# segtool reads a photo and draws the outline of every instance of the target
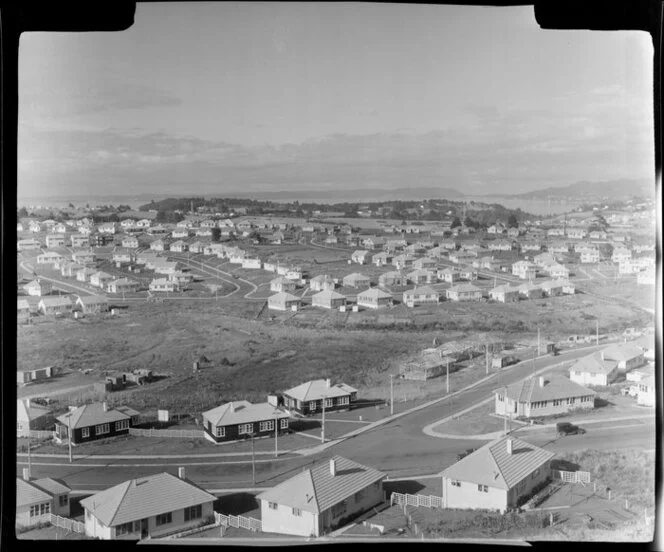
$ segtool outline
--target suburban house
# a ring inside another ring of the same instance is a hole
[[[58,373],[58,368],[51,366],[41,368],[25,370],[27,369],[17,369],[17,384],[24,385],[31,382],[44,380],[52,377]]]
[[[29,319],[32,312],[32,309],[29,302],[26,298],[17,297],[17,321],[26,321]]]
[[[85,513],[85,534],[90,537],[107,540],[121,539],[128,540],[136,540],[160,536],[196,527],[214,519],[213,505],[217,498],[186,479],[184,468],[179,468],[177,477],[166,472],[127,481],[83,499],[80,503]]]
[[[65,295],[61,296],[50,296],[42,297],[37,306],[38,311],[46,315],[59,315],[72,312],[74,305],[69,296]]]
[[[72,444],[79,444],[99,439],[128,434],[132,421],[132,416],[114,408],[109,407],[105,401],[85,405],[78,407],[69,407],[71,411],[56,418],[55,436],[57,440],[68,440],[70,426],[72,431]]]
[[[518,287],[513,287],[507,284],[497,286],[489,290],[489,298],[492,300],[501,302],[505,303],[510,302],[518,302],[520,299],[520,292]]]
[[[351,260],[355,263],[361,264],[365,264],[367,262],[369,253],[365,250],[357,250],[353,252],[351,256]]]
[[[66,243],[65,234],[51,234],[46,236],[45,240],[47,248],[64,247]]]
[[[325,400],[325,411],[349,410],[352,402],[356,398],[357,390],[345,384],[340,384],[332,385],[330,379],[318,379],[304,383],[283,392],[284,405],[287,410],[295,412],[302,415],[314,414],[323,410],[323,400]]]
[[[52,291],[52,284],[44,280],[36,279],[24,285],[23,288],[29,296],[40,296],[49,295]]]
[[[453,365],[456,360],[450,357],[443,357],[441,351],[435,348],[424,349],[419,356],[404,363],[400,368],[400,374],[403,379],[424,381],[439,376],[444,373],[447,367]]]
[[[446,294],[447,299],[453,301],[479,301],[482,297],[482,290],[472,284],[460,284],[447,289]]]
[[[277,293],[286,292],[290,292],[296,290],[296,282],[293,280],[289,280],[282,276],[280,276],[270,281],[270,291],[279,292]]]
[[[194,275],[190,273],[181,271],[176,271],[167,275],[168,280],[176,283],[177,285],[182,287],[194,281]]]
[[[530,283],[525,283],[517,287],[520,296],[527,299],[534,299],[541,298],[544,294],[544,293],[540,286],[529,282]]]
[[[413,268],[417,270],[436,270],[437,262],[433,259],[429,257],[423,257],[416,259],[413,263]]]
[[[286,271],[284,275],[285,279],[292,280],[298,282],[302,280],[304,275],[300,268],[291,268]]]
[[[402,286],[406,284],[406,277],[397,271],[390,271],[380,275],[378,281],[379,285],[383,287],[398,286]]]
[[[177,283],[167,278],[155,278],[149,283],[148,290],[151,292],[173,292],[177,291],[179,287]]]
[[[327,275],[319,275],[312,278],[309,282],[309,286],[312,291],[335,290],[335,283],[333,278]]]
[[[204,253],[204,249],[205,245],[201,242],[197,241],[189,245],[189,250],[190,252],[199,254],[200,253]]]
[[[631,343],[620,343],[611,345],[602,350],[605,359],[617,362],[618,371],[625,372],[641,366],[645,364],[644,351],[636,345]]]
[[[521,279],[530,280],[536,278],[537,274],[537,266],[532,263],[528,261],[518,261],[512,265],[512,274],[517,276]]]
[[[380,267],[385,265],[392,264],[394,257],[391,253],[385,252],[379,252],[381,253],[374,254],[371,258],[371,262],[375,265]]]
[[[267,532],[304,536],[321,536],[342,525],[347,521],[381,504],[384,500],[383,482],[387,474],[336,455],[328,461],[320,463],[304,470],[275,487],[260,494],[256,497],[261,503],[262,531]]]
[[[539,242],[529,241],[525,241],[520,244],[520,247],[521,251],[525,252],[534,251],[541,251],[542,247],[542,246]]]
[[[120,278],[112,281],[107,284],[107,292],[112,293],[133,293],[139,291],[140,287],[139,282],[125,278]]]
[[[37,264],[50,264],[60,262],[64,258],[63,255],[53,251],[47,251],[37,256]]]
[[[588,249],[581,252],[580,257],[580,262],[583,264],[595,264],[600,262],[600,254],[599,250],[595,249]]]
[[[178,228],[180,229],[175,229],[171,234],[172,239],[173,238],[188,238],[189,236],[189,230],[185,228]]]
[[[461,279],[459,270],[455,268],[446,268],[442,269],[437,269],[437,279],[449,283],[453,283]]]
[[[626,374],[626,381],[638,382],[643,380],[650,376],[654,376],[654,365],[650,364],[641,368],[634,369]]]
[[[273,295],[268,298],[268,309],[285,311],[290,310],[295,310],[300,307],[301,300],[300,298],[284,291],[282,291]]]
[[[552,278],[557,279],[565,279],[569,278],[570,270],[564,266],[558,263],[548,265],[544,268]]]
[[[548,252],[544,252],[546,253],[541,253],[535,256],[533,260],[536,265],[540,267],[544,267],[557,262],[554,256]]]
[[[26,434],[31,430],[51,430],[54,425],[54,420],[53,413],[48,409],[38,405],[32,404],[30,399],[17,400],[17,435]]]
[[[504,240],[496,240],[488,243],[488,249],[491,251],[511,251],[512,247],[512,243],[508,241]]]
[[[420,270],[415,270],[407,274],[407,280],[411,282],[416,285],[422,284],[426,284],[435,283],[437,279],[436,273],[429,270],[423,269],[418,269]]]
[[[546,296],[559,296],[563,294],[563,284],[561,280],[549,280],[539,284],[539,286],[543,291]]]
[[[88,247],[90,244],[89,236],[82,234],[78,233],[70,235],[70,240],[71,246],[75,248],[84,247]]]
[[[135,237],[125,237],[122,241],[122,247],[125,248],[131,249],[135,249],[139,247],[139,242],[137,238]]]
[[[443,504],[444,508],[495,510],[504,513],[517,507],[538,487],[545,483],[550,474],[550,462],[555,454],[514,437],[504,436],[481,447],[446,469],[442,472]]]
[[[51,478],[31,479],[29,475],[29,469],[25,468],[23,478],[16,477],[16,527],[28,527],[49,521],[51,513],[65,517],[69,517],[70,513],[69,497],[71,489],[61,481]]]
[[[61,264],[61,275],[67,277],[75,277],[78,271],[86,267],[78,263],[70,262]]]
[[[377,237],[367,237],[362,242],[362,246],[368,249],[376,249],[384,246],[386,242],[385,238]]]
[[[626,261],[632,259],[632,253],[629,249],[622,247],[618,247],[613,250],[611,259],[613,263],[618,263]]]
[[[90,284],[97,287],[105,288],[108,283],[114,279],[112,275],[102,271],[97,271],[90,276]]]
[[[346,305],[346,297],[332,289],[326,289],[317,293],[312,296],[312,306],[333,309],[335,309]]]
[[[613,383],[619,374],[618,363],[614,360],[609,359],[604,355],[603,351],[598,351],[582,358],[569,369],[570,375],[570,380],[581,385],[600,386],[605,386]]]
[[[477,258],[477,252],[473,251],[457,251],[455,252],[451,252],[449,256],[450,261],[456,264],[466,263],[470,263]]]
[[[403,254],[393,257],[392,261],[392,265],[398,270],[400,270],[404,268],[408,268],[412,267],[416,259],[414,256],[410,255]]]
[[[638,384],[637,395],[637,404],[644,406],[655,406],[656,397],[655,396],[655,380],[654,375],[642,379]]]
[[[103,295],[92,295],[90,296],[78,296],[75,303],[75,307],[83,312],[83,313],[88,314],[108,312],[109,308],[109,298]]]
[[[115,263],[132,263],[135,259],[135,252],[130,249],[126,249],[115,249],[112,254],[112,261]]]
[[[563,376],[552,375],[547,376],[532,377],[505,387],[494,390],[495,398],[495,413],[502,416],[532,418],[565,413],[578,409],[593,409],[595,392]]]
[[[246,257],[242,259],[241,266],[245,269],[262,269],[262,262],[260,258],[252,258]]]
[[[460,268],[458,271],[459,277],[461,280],[474,281],[478,279],[479,275],[477,271],[472,269],[466,268]]]
[[[392,294],[377,288],[370,288],[357,294],[357,305],[375,309],[393,306],[393,299]]]
[[[158,239],[150,243],[150,250],[155,251],[164,251],[166,248],[164,241],[160,239]]]
[[[17,250],[20,251],[32,250],[36,250],[41,248],[41,243],[37,240],[32,238],[30,239],[23,239],[17,241]]]
[[[358,273],[353,273],[348,275],[343,278],[343,287],[349,287],[362,288],[370,286],[370,278],[362,274]]]
[[[570,249],[570,244],[563,242],[558,242],[547,245],[547,249],[550,253],[562,255],[569,253]]]
[[[216,443],[247,438],[253,435],[257,437],[274,435],[276,422],[279,433],[287,432],[289,427],[289,415],[268,402],[257,404],[253,404],[245,400],[224,404],[203,413],[203,426],[206,438]]]
[[[439,292],[427,286],[423,286],[417,287],[416,287],[403,293],[403,302],[409,307],[413,307],[425,304],[439,304]]]
[[[576,290],[575,285],[571,282],[570,281],[565,279],[561,279],[556,281],[562,284],[562,290],[563,294],[569,294],[574,295]]]
[[[169,250],[173,252],[185,252],[189,249],[188,248],[187,244],[183,241],[179,240],[174,242],[170,244]]]

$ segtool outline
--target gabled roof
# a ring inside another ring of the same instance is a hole
[[[67,296],[45,296],[47,297],[42,297],[39,303],[45,306],[68,306],[72,304],[71,299]]]
[[[448,291],[465,292],[481,292],[482,290],[476,286],[472,285],[474,284],[464,283],[465,284],[460,284],[449,288]]]
[[[490,290],[490,293],[498,294],[503,293],[518,293],[519,289],[517,287],[513,287],[508,284],[504,284],[495,287]]]
[[[277,486],[258,495],[257,499],[276,503],[316,514],[321,513],[372,484],[386,478],[385,474],[373,468],[362,465],[342,457],[335,455],[332,459],[335,464],[335,473],[333,477],[330,470],[330,462],[323,462],[310,469],[305,470]]]
[[[378,288],[371,288],[359,293],[358,296],[367,297],[376,299],[385,298],[392,298],[392,294],[384,291]]]
[[[82,506],[106,526],[114,526],[206,503],[216,501],[216,497],[188,481],[179,478],[169,473],[164,472],[155,475],[129,480],[84,499],[80,502]]]
[[[81,302],[84,305],[86,305],[109,304],[109,298],[103,295],[91,295],[89,296],[78,296],[77,302]]]
[[[77,408],[70,413],[63,414],[55,419],[64,425],[71,425],[72,429],[84,427],[105,423],[111,423],[116,421],[127,420],[131,417],[115,409],[109,407],[107,411],[104,411],[102,403],[91,403]],[[71,419],[69,422],[69,416]]]
[[[44,490],[21,478],[17,477],[16,480],[16,506],[19,507],[52,500],[52,495]]]
[[[331,398],[349,395],[350,392],[346,390],[339,385],[327,385],[329,380],[323,379],[318,379],[307,382],[285,391],[283,393],[297,400],[302,401],[319,400],[323,398]]]
[[[32,480],[29,482],[51,495],[58,495],[68,493],[72,490],[65,484],[65,483],[59,480],[51,478],[41,478],[43,479]]]
[[[352,256],[366,256],[369,252],[366,250],[357,250],[352,253]]]
[[[404,292],[404,296],[409,295],[431,295],[433,294],[438,296],[440,293],[432,288],[428,286],[416,286],[414,289],[408,290]]]
[[[345,299],[346,297],[342,294],[330,289],[327,289],[313,295],[312,299],[314,298],[326,300]]]
[[[362,280],[369,280],[370,278],[360,273],[351,273],[343,278],[344,281],[349,280],[349,281]]]
[[[203,413],[204,418],[211,421],[216,426],[222,426],[269,420],[277,418],[288,418],[289,415],[268,403],[253,404],[245,400],[241,400],[224,404]]]
[[[517,383],[507,386],[507,397],[522,403],[528,403],[594,395],[595,391],[586,388],[578,384],[563,376],[552,376],[546,377],[543,376],[539,377],[532,377]],[[505,388],[494,389],[494,393],[504,393]],[[544,385],[540,385],[540,379],[543,379]]]
[[[312,278],[311,281],[313,281],[321,283],[329,283],[327,282],[333,283],[334,281],[332,277],[328,275],[324,274],[320,275],[319,275]]]
[[[539,284],[540,288],[544,289],[548,289],[560,287],[564,287],[563,281],[561,280],[548,280]]]
[[[631,343],[623,343],[621,344],[614,344],[609,346],[602,350],[605,359],[619,362],[624,361],[628,361],[643,355],[643,350]]]
[[[443,471],[442,477],[454,480],[484,485],[505,490],[511,489],[537,469],[544,466],[555,454],[514,437],[502,437],[483,446]],[[512,454],[508,454],[507,445],[508,438],[512,440]]]
[[[109,281],[109,285],[115,284],[116,285],[128,285],[130,284],[135,285],[139,283],[135,281],[125,277],[117,279],[110,282]]]
[[[17,400],[17,419],[26,420],[26,419],[30,421],[40,418],[40,417],[49,415],[52,412],[49,409],[36,405],[27,406],[27,402],[23,400]]]
[[[286,292],[279,292],[269,297],[269,301],[287,302],[298,301],[301,299],[296,296]]]

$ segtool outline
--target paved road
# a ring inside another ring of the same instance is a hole
[[[422,431],[423,427],[487,398],[498,385],[496,376],[451,399],[445,399],[436,405],[407,415],[379,427],[374,428],[332,446],[319,454],[295,459],[256,459],[257,486],[274,484],[292,475],[312,462],[338,454],[383,470],[393,477],[437,473],[455,461],[457,453],[478,444],[477,440],[439,439],[425,435]],[[64,478],[74,488],[104,488],[127,479],[167,469],[173,471],[180,465],[186,466],[190,477],[201,485],[218,488],[228,484],[234,487],[252,485],[251,460],[206,460],[157,459],[153,461],[122,459],[110,461],[91,458],[70,465],[61,459],[33,459],[33,474],[37,477],[50,476]],[[615,448],[617,444],[609,437],[615,429],[610,427],[583,437],[568,437],[561,443],[554,441],[546,445],[553,450],[587,446]],[[621,435],[620,446],[648,446],[653,442],[651,430],[645,427],[631,429],[628,436]],[[533,373],[533,363],[529,361],[503,370],[502,383],[509,384]],[[534,362],[534,370],[565,360],[573,360],[596,350],[595,346],[556,357],[542,357]],[[17,474],[28,463],[22,458],[17,467]],[[529,440],[538,436],[527,435]]]

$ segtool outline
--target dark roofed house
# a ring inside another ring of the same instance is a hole
[[[267,532],[304,536],[321,536],[342,525],[347,521],[381,504],[384,499],[383,484],[386,474],[374,469],[339,456],[334,456],[330,460],[306,469],[275,487],[256,496],[261,504],[262,531]]]
[[[257,436],[273,436],[275,431],[275,423],[278,423],[278,433],[288,432],[290,415],[269,403],[253,404],[244,400],[224,404],[203,413],[203,424],[206,437],[215,442],[231,441],[250,437],[253,434]]]
[[[532,377],[505,387],[494,390],[495,398],[495,414],[529,418],[565,413],[577,409],[594,409],[594,402],[595,392],[580,385],[563,376],[546,376]]]
[[[550,475],[550,462],[555,454],[514,437],[502,437],[483,446],[446,469],[442,472],[443,496],[443,508],[491,510],[504,513],[519,506],[523,499],[544,483]]]
[[[92,295],[88,296],[78,296],[76,302],[76,307],[86,314],[90,314],[108,312],[109,308],[109,298],[103,295]]]
[[[330,379],[319,379],[307,382],[290,389],[283,392],[285,408],[302,415],[315,414],[322,411],[323,407],[323,400],[325,400],[325,411],[340,410],[346,410],[350,409],[352,400],[356,397],[357,390],[345,384],[332,385]]]
[[[158,537],[193,528],[214,520],[213,504],[217,498],[185,478],[184,468],[179,468],[179,477],[165,472],[126,481],[84,499],[80,503],[85,512],[85,532],[87,536],[105,540],[138,540],[150,537]]]
[[[55,434],[56,440],[67,440],[70,426],[72,431],[72,444],[78,444],[109,437],[128,434],[132,421],[133,416],[114,408],[109,407],[106,402],[88,404],[74,408],[69,412],[56,418],[56,427]]]

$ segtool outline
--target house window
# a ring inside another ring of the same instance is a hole
[[[96,426],[95,429],[96,435],[100,435],[109,433],[110,431],[110,424],[106,423],[107,424],[101,424]]]
[[[451,483],[452,486],[460,487],[461,485],[461,483],[457,480],[452,480]]]
[[[329,398],[325,399],[325,406],[328,407],[333,407],[334,403],[334,401],[332,398]]]
[[[280,427],[281,429],[285,429],[288,428],[288,418],[282,418],[280,421]]]
[[[130,522],[116,526],[116,536],[132,533],[133,531],[134,526],[133,522]]]
[[[240,424],[238,427],[238,432],[240,435],[253,433],[253,423],[248,423],[250,424]]]
[[[215,430],[216,437],[225,437],[225,427],[216,427]]]
[[[349,403],[349,396],[343,396],[338,399],[338,404],[341,405],[348,405]]]
[[[309,404],[309,410],[311,411],[315,411],[316,409],[316,401],[310,401]]]
[[[184,509],[184,522],[188,521],[202,518],[202,505],[198,505]]]
[[[62,507],[67,505],[68,503],[68,495],[61,495],[59,498],[59,505]]]
[[[85,512],[85,516],[87,520],[91,519],[91,515],[90,511],[86,509]]]
[[[171,512],[159,515],[156,516],[156,525],[159,526],[167,524],[170,524],[172,521],[172,514]]]
[[[478,491],[481,492],[488,492],[488,486],[484,485],[478,484]]]
[[[274,429],[274,423],[273,419],[268,421],[264,421],[260,422],[259,427],[259,431],[269,431]]]
[[[302,513],[300,509],[296,508],[292,508],[292,514],[295,516],[301,517]]]
[[[504,400],[504,396],[500,394],[497,395],[498,399],[499,402],[503,402]]]
[[[129,429],[129,420],[122,420],[115,423],[115,429],[116,431],[120,431],[125,429]]]
[[[556,399],[554,400],[553,401],[553,406],[560,406],[561,402],[561,400],[560,399]]]
[[[268,505],[269,509],[276,510],[278,509],[278,504],[273,502],[268,502]]]

